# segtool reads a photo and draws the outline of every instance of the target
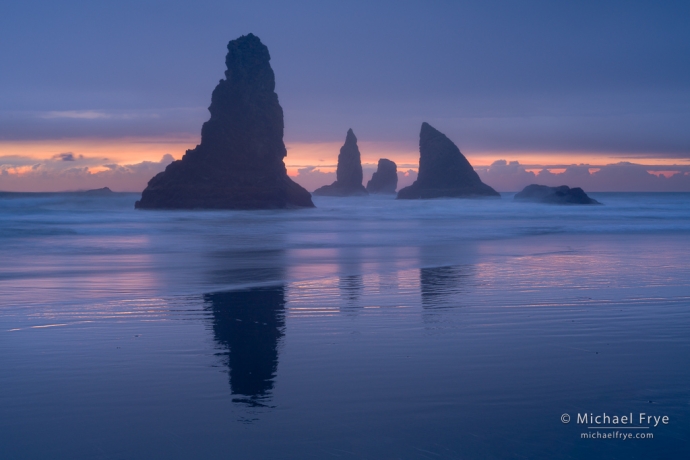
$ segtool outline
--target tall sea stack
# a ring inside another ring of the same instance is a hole
[[[420,156],[418,178],[413,184],[400,190],[397,195],[397,199],[424,199],[446,197],[480,197],[491,196],[500,197],[499,193],[489,186],[483,183],[468,161],[453,142],[440,132],[426,123],[422,123],[420,135]]]
[[[182,159],[172,163],[162,172],[151,179],[134,207],[142,209],[187,209],[204,208],[227,209],[270,209],[314,206],[309,193],[289,178],[283,160],[287,153],[283,140],[283,112],[275,92],[275,77],[269,62],[270,56],[267,47],[252,33],[229,42],[227,49],[225,79],[220,81],[213,92],[209,120],[203,124],[200,145],[186,152]]]
[[[370,194],[394,194],[397,188],[398,179],[397,172],[397,167],[396,162],[383,158],[378,161],[377,170],[367,184],[366,189]]]
[[[359,196],[368,194],[362,183],[363,179],[363,173],[361,163],[361,156],[357,144],[357,140],[351,128],[347,133],[345,143],[341,148],[338,157],[338,161],[336,175],[336,181],[331,184],[319,188],[313,192],[314,195],[327,196]]]

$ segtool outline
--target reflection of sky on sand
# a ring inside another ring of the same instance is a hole
[[[324,277],[363,273],[386,273],[415,266],[418,262],[419,247],[337,247],[335,248],[304,248],[292,249],[287,252],[288,268],[287,278],[291,280],[306,280]]]
[[[679,295],[690,286],[690,268],[678,254],[676,244],[680,236],[661,239],[650,237],[642,239],[632,236],[613,235],[594,239],[585,236],[571,237],[566,241],[556,236],[523,238],[517,246],[508,241],[484,242],[478,246],[482,256],[481,261],[475,265],[475,282],[482,288],[475,291],[482,296],[477,302],[486,301],[489,297],[492,304],[505,306],[524,305],[522,297],[531,299],[530,305],[550,305],[577,300],[592,300],[593,294],[600,297],[594,301],[603,301],[602,295],[611,298],[638,297],[664,286],[664,295]],[[501,295],[502,291],[511,292],[510,296]]]
[[[292,317],[346,313],[359,314],[372,308],[396,308],[419,304],[425,311],[425,321],[432,310],[483,305],[502,306],[581,306],[606,304],[621,296],[640,303],[655,286],[663,286],[667,293],[682,295],[682,289],[690,284],[690,270],[673,252],[673,246],[657,245],[652,252],[647,248],[620,250],[628,245],[618,237],[588,242],[586,237],[574,238],[565,245],[558,237],[541,236],[512,241],[498,240],[478,243],[417,248],[343,248],[263,251],[227,250],[207,254],[204,272],[189,271],[190,278],[199,277],[211,286],[267,285],[284,279],[287,316]],[[0,285],[5,303],[16,306],[41,304],[30,312],[5,312],[16,318],[11,329],[105,320],[120,320],[127,317],[148,321],[164,319],[172,303],[157,294],[162,286],[174,282],[152,269],[171,256],[153,253],[119,254],[71,256],[47,254],[33,260],[23,259],[13,267],[3,267]],[[635,264],[635,271],[621,269]]]
[[[115,292],[129,290],[136,291],[147,290],[155,286],[155,273],[152,273],[154,259],[147,249],[150,245],[149,237],[143,236],[100,237],[92,235],[69,238],[33,238],[30,245],[24,246],[25,256],[14,259],[11,264],[0,264],[0,282],[11,282],[16,285],[30,284],[39,288],[50,288],[55,289],[71,287],[75,294],[82,292],[106,293],[109,289]]]
[[[66,302],[55,301],[40,310],[34,309],[29,313],[16,310],[12,313],[4,315],[4,321],[11,321],[13,327],[7,330],[8,332],[36,330],[53,327],[80,327],[90,325],[94,327],[103,327],[117,323],[148,322],[170,321],[170,310],[174,308],[176,302],[161,298],[133,298],[129,300],[107,301],[92,301],[86,306],[82,304],[75,304],[74,300]]]
[[[0,267],[0,288],[3,304],[12,307],[10,311],[16,322],[14,329],[40,328],[57,319],[60,327],[103,321],[129,321],[135,318],[142,321],[162,320],[169,306],[160,296],[160,278],[154,268],[154,259],[149,251],[139,251],[148,244],[146,237],[125,236],[117,238],[88,236],[80,239],[78,244],[68,240],[61,248],[50,248],[49,244],[56,242],[34,241],[28,255]],[[102,248],[98,252],[88,248]]]
[[[288,285],[287,298],[287,313],[289,317],[304,317],[336,315],[340,313],[352,314],[374,308],[388,308],[410,307],[409,301],[418,297],[419,289],[419,280],[416,270],[411,269],[394,272],[380,273],[371,273],[320,278],[315,280],[293,282]]]
[[[435,458],[512,458],[518,444],[528,458],[597,458],[556,420],[561,413],[578,409],[646,411],[650,407],[679,418],[687,400],[688,316],[690,274],[686,236],[557,234],[481,240],[467,238],[461,225],[427,223],[429,233],[401,242],[388,235],[383,246],[368,246],[363,238],[344,235],[327,244],[295,244],[291,233],[312,224],[280,222],[302,214],[178,213],[144,214],[143,235],[89,235],[32,239],[10,242],[30,254],[13,267],[4,264],[0,281],[1,406],[8,416],[0,419],[0,441],[36,453],[35,458],[51,458],[53,445],[84,448],[94,459],[100,447],[128,458],[221,458],[231,453],[238,458],[281,458],[284,452],[295,452],[294,458],[321,458],[353,450],[351,439],[357,439],[363,458],[401,457],[422,450]],[[679,423],[663,432],[646,453],[685,438]],[[35,444],[37,431],[55,444]],[[83,438],[93,439],[97,448],[84,447]]]

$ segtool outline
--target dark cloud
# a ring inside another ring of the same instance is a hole
[[[150,110],[146,109],[125,111],[120,110],[48,112],[26,111],[0,111],[0,140],[35,140],[77,138],[95,138],[110,139],[127,137],[196,136],[200,133],[202,123],[210,117],[205,107],[193,107],[185,109],[166,109]]]
[[[18,155],[10,155],[0,156],[0,170],[5,169],[10,170],[31,165],[32,169],[53,170],[62,170],[78,166],[101,166],[107,159],[92,157],[86,157],[83,155],[77,155],[72,152],[63,152],[42,160],[38,160],[33,157]]]
[[[66,153],[61,153],[57,154],[52,157],[53,159],[57,159],[63,161],[75,161],[75,157],[73,153],[71,152],[64,152]]]

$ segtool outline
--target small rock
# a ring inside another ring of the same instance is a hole
[[[533,184],[526,187],[520,192],[515,195],[514,200],[537,202],[549,204],[602,204],[591,198],[580,188],[571,188],[567,186],[552,187],[541,185]]]
[[[398,179],[397,172],[397,167],[396,163],[390,160],[381,158],[383,159],[379,159],[377,170],[367,184],[366,189],[370,194],[394,194],[397,188]]]

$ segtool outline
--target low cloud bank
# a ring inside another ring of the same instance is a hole
[[[21,156],[12,156],[0,157],[0,191],[35,192],[46,192],[84,190],[108,187],[115,191],[141,192],[152,177],[166,168],[174,159],[170,154],[165,154],[159,162],[145,161],[136,164],[122,165],[109,163],[107,159],[78,156],[71,152],[59,153],[48,160],[38,160]]]
[[[535,183],[552,186],[567,185],[573,187],[580,187],[589,192],[690,192],[690,166],[651,166],[624,162],[602,166],[591,165],[549,166],[523,165],[516,161],[499,160],[486,167],[474,167],[482,180],[499,191],[507,192],[518,191],[528,185]],[[169,154],[164,155],[159,162],[145,161],[135,164],[119,165],[106,158],[88,157],[64,151],[42,160],[20,155],[0,157],[0,191],[62,191],[81,190],[108,187],[115,191],[141,192],[149,181],[175,159]],[[336,171],[321,171],[318,166],[308,166],[298,170],[292,179],[310,191],[335,181]],[[417,179],[417,171],[407,168],[398,168],[398,189],[412,184]],[[363,164],[364,184],[370,179],[376,169],[375,164]]]
[[[290,177],[296,182],[311,192],[322,186],[333,183],[336,179],[336,171],[328,172],[321,171],[317,166],[309,166],[304,168],[298,169],[298,175]],[[412,184],[417,179],[417,172],[411,169],[403,170],[398,169],[398,189]],[[377,165],[363,164],[363,183],[365,186],[377,169]]]
[[[625,162],[602,166],[584,165],[572,165],[561,168],[526,167],[515,161],[498,160],[488,167],[476,167],[477,172],[484,182],[500,191],[518,191],[530,184],[539,184],[551,186],[567,185],[573,187],[582,187],[585,191],[598,192],[690,192],[690,166],[649,166]]]
[[[518,191],[531,184],[539,184],[553,186],[567,185],[573,187],[581,187],[587,191],[598,192],[690,192],[690,166],[650,166],[624,162],[602,166],[588,165],[574,165],[559,167],[525,166],[516,161],[497,160],[489,167],[474,167],[482,180],[499,191],[506,192]],[[335,172],[325,172],[316,167],[310,166],[298,170],[298,174],[291,178],[311,192],[319,187],[334,182],[336,176]],[[398,171],[398,189],[412,184],[417,179],[417,171],[410,169]],[[363,165],[365,185],[376,169],[374,165]]]
[[[298,174],[295,176],[291,176],[292,179],[307,190],[311,192],[324,185],[330,184],[336,180],[336,172],[324,172],[314,166],[308,166],[303,168],[298,169]]]

